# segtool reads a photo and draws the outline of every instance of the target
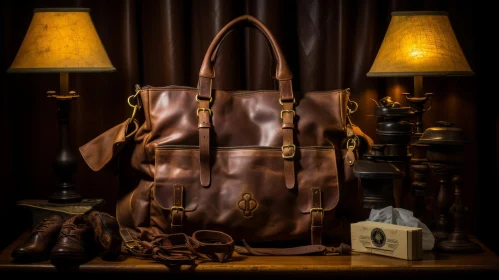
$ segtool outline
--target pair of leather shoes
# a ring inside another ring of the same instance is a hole
[[[96,255],[100,255],[104,259],[114,259],[118,257],[120,253],[122,241],[119,231],[119,226],[116,219],[112,216],[106,213],[93,211],[87,214],[74,216],[65,221],[61,216],[57,215],[52,216],[45,219],[33,230],[26,242],[13,250],[12,257],[21,261],[35,261],[49,258],[54,262],[84,262]]]
[[[14,249],[11,255],[14,259],[24,261],[34,261],[46,259],[49,257],[51,248],[55,245],[61,228],[65,220],[60,215],[53,215],[42,220],[32,231],[25,243]]]

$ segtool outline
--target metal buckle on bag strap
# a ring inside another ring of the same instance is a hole
[[[136,240],[132,237],[128,230],[129,229],[120,229],[120,234],[126,247],[129,249],[134,249],[140,247],[140,246]]]
[[[296,145],[292,144],[293,145],[283,145],[281,148],[282,152],[283,152],[282,156],[285,160],[286,159],[294,158],[296,151]],[[292,155],[285,155],[284,153],[284,149],[287,148],[293,148],[293,152]]]
[[[283,116],[283,113],[292,113],[294,117],[296,114],[295,110],[281,110],[280,116],[282,120]]]
[[[199,118],[199,112],[201,111],[205,111],[209,112],[210,116],[212,115],[212,110],[208,108],[198,108],[197,111],[197,115]]]
[[[310,216],[312,216],[312,213],[315,212],[320,212],[321,214],[321,224],[323,221],[324,213],[324,209],[322,208],[311,208],[310,211]]]
[[[175,209],[177,212],[177,213],[181,211],[183,212],[184,211],[184,207],[180,206],[172,206],[170,210],[170,212],[173,216],[174,213],[173,212]]]
[[[170,208],[171,222],[171,229],[173,233],[178,233],[182,232],[183,227],[183,223],[184,213],[185,210],[183,206],[183,186],[181,185],[174,185],[174,205]]]

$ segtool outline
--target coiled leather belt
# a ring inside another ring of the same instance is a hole
[[[181,265],[185,264],[189,265],[194,264],[196,259],[208,259],[219,262],[223,262],[231,258],[234,250],[235,244],[234,240],[228,235],[222,232],[206,230],[200,230],[193,233],[192,237],[182,233],[164,235],[160,235],[150,242],[146,241],[138,241],[132,246],[126,244],[127,237],[127,233],[121,232],[125,242],[126,250],[134,256],[145,258],[151,258],[167,265]]]
[[[350,247],[346,244],[342,243],[337,247],[328,247],[321,245],[310,245],[287,248],[252,248],[243,240],[243,246],[235,246],[235,242],[230,235],[219,231],[203,230],[196,231],[191,236],[181,233],[165,235],[160,235],[150,242],[146,241],[135,241],[127,230],[120,230],[124,243],[124,248],[131,254],[137,257],[150,258],[168,265],[190,265],[195,264],[196,259],[207,259],[218,262],[224,262],[230,259],[235,250],[238,254],[264,256],[275,255],[285,256],[300,255],[341,255],[350,253]]]

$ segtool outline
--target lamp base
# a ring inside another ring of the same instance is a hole
[[[47,200],[22,200],[17,202],[17,205],[25,207],[31,211],[32,217],[32,224],[33,228],[35,227],[45,218],[52,215],[57,214],[63,217],[65,220],[77,215],[87,213],[94,209],[97,210],[101,208],[105,203],[104,199],[84,199],[77,203],[68,203],[64,204],[52,203]]]
[[[445,252],[448,253],[458,253],[467,254],[478,253],[482,251],[482,247],[478,244],[468,239],[454,240],[452,240],[448,239],[450,240],[445,240],[438,243],[437,242],[437,247],[439,251]]]
[[[55,188],[58,189],[48,198],[48,202],[51,203],[65,203],[63,204],[81,202],[82,200],[82,196],[75,191],[73,185],[65,183],[59,185]]]

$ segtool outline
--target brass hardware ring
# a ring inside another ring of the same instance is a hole
[[[347,149],[351,149],[354,150],[356,148],[358,140],[358,136],[356,134],[355,137],[349,138],[347,142]]]
[[[199,97],[197,93],[195,98],[198,103],[199,103]],[[209,103],[212,103],[213,99],[213,98],[211,95],[210,98]]]
[[[280,105],[284,105],[282,100],[280,97],[279,100]],[[294,97],[292,102],[294,103],[292,104],[296,104],[296,101]]]
[[[351,114],[355,113],[358,109],[359,106],[357,105],[359,104],[354,101],[349,100],[349,104],[353,104],[355,109],[350,109],[350,107],[348,107],[349,114]]]

